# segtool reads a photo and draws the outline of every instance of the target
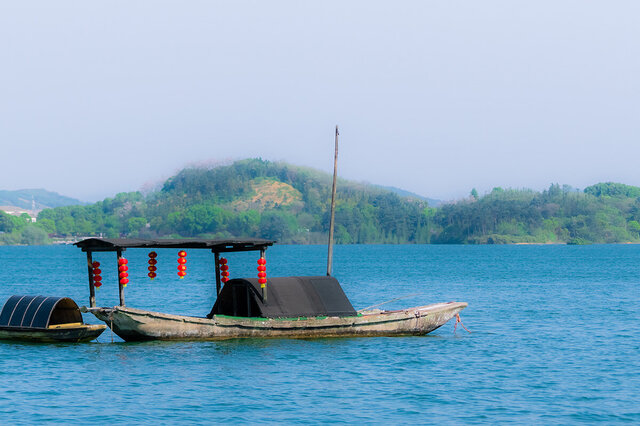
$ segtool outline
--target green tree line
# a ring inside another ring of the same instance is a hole
[[[31,218],[28,214],[24,213],[19,216],[10,215],[0,211],[0,245],[16,245],[20,244],[27,245],[38,245],[50,243],[47,232],[40,226],[32,223]]]
[[[469,243],[473,244],[496,243],[567,243],[572,244],[634,242],[640,241],[640,188],[616,183],[598,183],[580,192],[566,185],[553,184],[546,190],[541,192],[495,188],[484,197],[472,196],[465,200],[443,206],[435,215],[437,231],[432,242],[445,243]]]
[[[44,244],[51,237],[78,238],[91,236],[157,238],[203,237],[207,238],[258,237],[273,239],[283,243],[325,243],[328,235],[331,175],[310,169],[256,158],[210,169],[194,168],[184,170],[166,181],[160,190],[146,195],[137,192],[123,193],[90,205],[58,207],[41,211],[34,225],[27,218],[0,214],[0,244]],[[499,244],[504,243],[607,243],[640,241],[640,188],[616,183],[599,183],[580,191],[556,184],[543,191],[494,188],[490,193],[480,195],[474,188],[468,198],[436,208],[429,207],[426,202],[400,196],[393,192],[370,185],[340,180],[338,184],[335,240],[342,244],[383,243]],[[270,197],[262,193],[264,188],[271,189]],[[278,196],[283,190],[292,196]]]

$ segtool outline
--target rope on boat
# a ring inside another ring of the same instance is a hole
[[[366,310],[380,306],[395,301],[411,297],[414,297],[419,295],[423,295],[425,293],[413,293],[415,294],[411,294],[395,298],[375,305],[369,306],[365,308],[358,310],[358,312],[366,311]]]
[[[468,332],[471,333],[471,331],[466,328],[462,322],[460,317],[459,313],[456,313],[456,322],[454,326],[454,334],[455,334],[457,327],[458,323],[459,324]]]

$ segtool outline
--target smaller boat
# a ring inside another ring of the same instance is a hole
[[[67,297],[33,296],[14,295],[7,300],[0,313],[0,339],[11,340],[21,340],[37,342],[83,342],[90,341],[98,337],[107,327],[103,324],[84,324],[81,313],[75,301]]]

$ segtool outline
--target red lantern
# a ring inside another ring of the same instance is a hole
[[[148,272],[148,277],[153,280],[157,275],[155,272],[157,269],[156,265],[157,263],[157,253],[153,251],[148,254],[149,258],[148,263],[150,266],[148,267],[149,273]]]
[[[185,275],[186,277],[186,259],[187,253],[183,250],[182,250],[178,252],[178,275],[180,279],[184,278]]]
[[[118,263],[119,267],[118,266],[119,274],[119,281],[120,285],[126,287],[129,281],[128,276],[128,268],[127,263],[128,265],[128,259],[122,257],[118,259]]]
[[[229,281],[229,272],[228,260],[225,258],[220,258],[219,261],[220,267],[221,283],[225,283]]]
[[[259,280],[258,281],[260,284],[262,289],[266,287],[267,280],[266,275],[266,259],[262,258],[259,258],[257,262],[259,266],[257,267]]]
[[[91,265],[93,269],[92,270],[94,287],[98,288],[102,285],[101,281],[102,279],[101,275],[100,275],[102,271],[99,269],[100,265],[100,262],[94,261]]]

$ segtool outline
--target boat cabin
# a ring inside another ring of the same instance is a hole
[[[95,273],[96,267],[92,257],[92,252],[115,252],[118,259],[119,276],[120,306],[125,306],[124,288],[129,281],[121,275],[127,270],[123,254],[127,249],[137,248],[150,250],[163,248],[188,249],[203,249],[212,251],[216,294],[216,300],[208,318],[218,315],[241,317],[285,318],[320,316],[356,316],[356,312],[336,279],[330,276],[298,277],[266,277],[266,249],[276,241],[260,239],[164,239],[160,240],[91,238],[74,243],[87,254],[87,259],[91,308],[96,307],[95,294],[95,287],[102,284],[97,278]],[[226,252],[255,251],[259,252],[258,263],[258,278],[243,278],[229,279],[225,259],[221,256]],[[154,274],[154,264],[155,252],[150,252],[150,274]]]
[[[260,285],[258,279],[254,278],[244,279],[233,279],[226,283],[218,297],[208,318],[219,315],[247,317],[285,318],[320,316],[353,316],[358,315],[335,278],[326,276],[299,276],[297,277],[279,277],[269,279],[269,303],[263,300],[260,294]]]

